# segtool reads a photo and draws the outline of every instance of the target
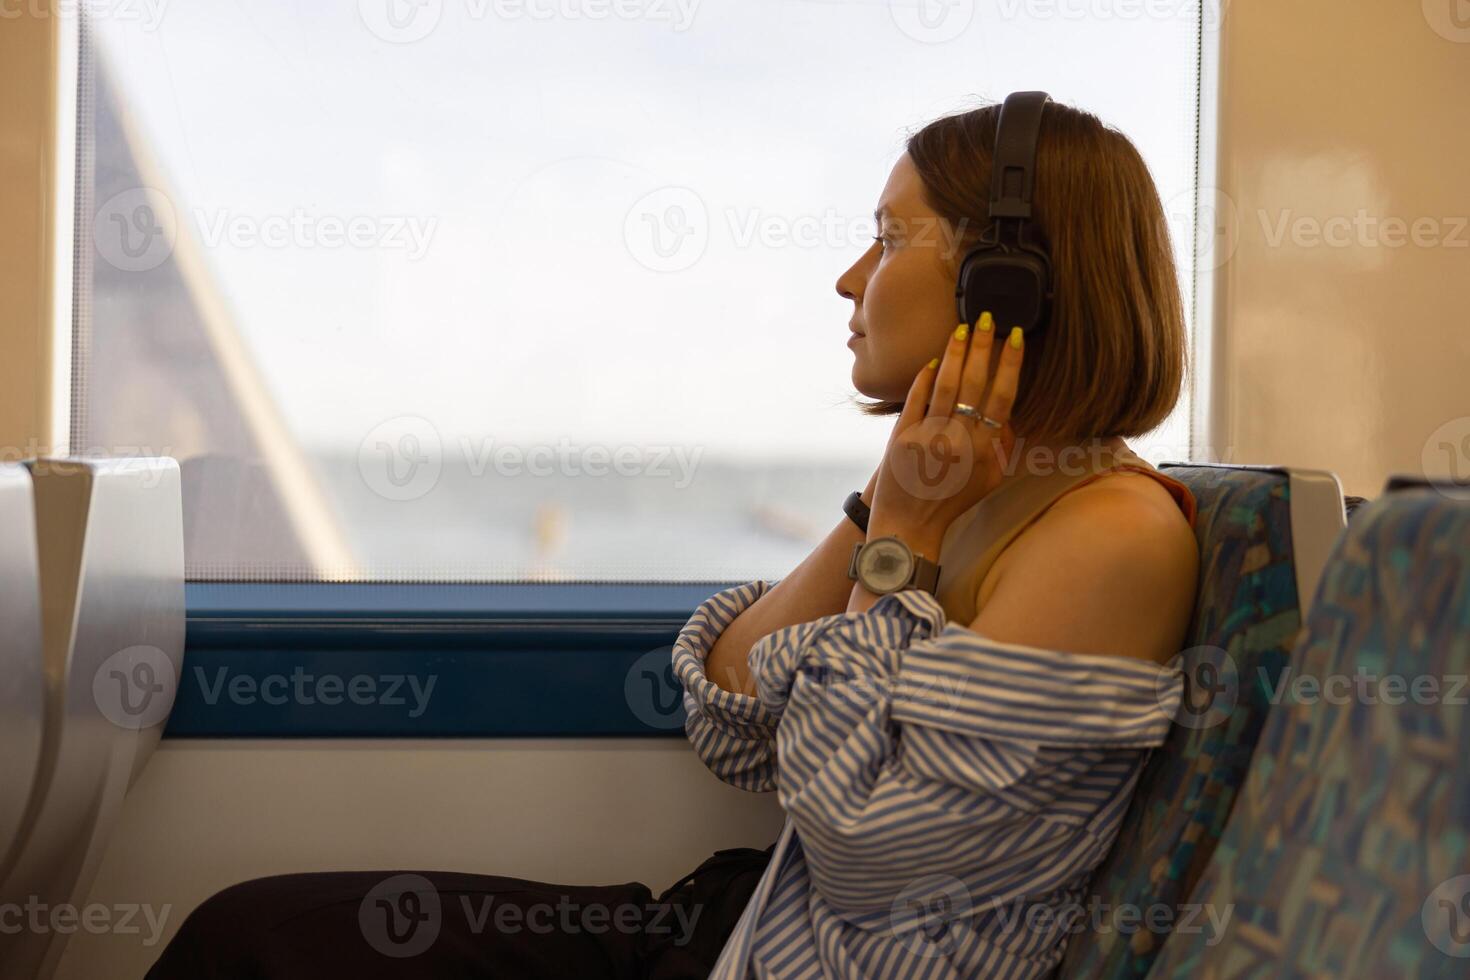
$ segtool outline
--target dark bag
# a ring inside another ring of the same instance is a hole
[[[650,980],[703,980],[707,978],[767,867],[774,850],[775,844],[763,850],[740,848],[719,850],[657,898],[655,915],[645,924],[645,976]]]

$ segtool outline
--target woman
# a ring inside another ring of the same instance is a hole
[[[656,900],[642,884],[578,888],[504,878],[423,872],[389,879],[370,873],[277,876],[234,886],[193,912],[148,977],[308,976],[344,970],[359,976],[684,977],[1042,977],[1059,961],[1069,929],[1067,911],[1110,846],[1149,748],[1162,744],[1183,684],[1173,664],[1190,617],[1198,564],[1190,493],[1132,453],[1123,440],[1157,427],[1175,403],[1184,367],[1184,323],[1160,201],[1137,150],[1090,114],[1050,103],[1041,115],[1033,213],[1050,250],[1056,297],[1040,332],[1002,331],[988,314],[955,328],[954,297],[959,261],[985,224],[998,106],[942,117],[911,136],[881,195],[878,239],[836,283],[853,305],[854,384],[878,414],[898,414],[884,457],[861,497],[870,508],[866,532],[846,516],[808,558],[777,584],[759,580],[712,595],[682,629],[674,653],[694,746],[718,777],[750,791],[777,790],[789,819],[772,851],[721,851]],[[554,903],[644,908],[621,930],[555,926],[543,932],[481,927],[443,911],[428,945],[395,930],[440,909],[485,900],[520,913]],[[869,591],[871,576],[848,577],[857,544],[891,536],[940,568],[936,590]]]
[[[878,241],[837,283],[853,304],[854,385],[901,411],[882,464],[863,496],[872,503],[866,531],[841,522],[816,552],[776,586],[760,580],[717,594],[700,607],[675,645],[675,670],[685,687],[690,739],[716,775],[747,790],[777,790],[788,818],[772,859],[712,975],[716,977],[1040,977],[1059,962],[1087,879],[1109,850],[1148,748],[1161,744],[1180,695],[1181,677],[1172,664],[1190,619],[1198,565],[1190,493],[1129,451],[1122,439],[1156,427],[1175,403],[1183,366],[1182,318],[1160,203],[1146,169],[1131,144],[1084,113],[1051,104],[1043,113],[1037,152],[1034,217],[1047,234],[1057,289],[1050,320],[1034,341],[1017,328],[1002,337],[984,314],[973,332],[951,324],[958,259],[969,242],[954,231],[985,213],[997,114],[992,107],[937,120],[911,138],[882,195]],[[845,573],[857,542],[892,535],[941,567],[936,596],[918,588],[876,595]],[[939,494],[919,474],[936,475],[945,458],[967,472]]]

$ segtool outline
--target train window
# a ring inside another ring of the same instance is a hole
[[[891,423],[861,415],[851,403],[848,303],[834,293],[835,279],[869,243],[874,203],[907,133],[935,116],[1030,86],[1096,113],[1140,146],[1169,210],[1187,309],[1191,304],[1202,11],[1189,0],[1134,4],[1028,0],[833,4],[793,1],[359,0],[357,4],[207,3],[87,5],[82,73],[74,451],[175,456],[183,465],[188,576],[192,580],[361,581],[707,581],[783,575],[840,519],[842,498],[870,475]],[[1152,459],[1187,457],[1192,404],[1187,390],[1170,422],[1134,446]]]

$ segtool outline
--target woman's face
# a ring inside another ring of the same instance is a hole
[[[835,282],[838,293],[854,302],[849,345],[856,356],[851,376],[855,389],[870,398],[902,402],[922,365],[943,353],[945,343],[958,324],[954,296],[957,262],[953,252],[951,229],[924,201],[920,179],[907,153],[896,162],[882,193],[877,214],[880,238]]]

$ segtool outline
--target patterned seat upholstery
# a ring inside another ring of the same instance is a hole
[[[1160,468],[1189,486],[1197,501],[1196,531],[1202,557],[1195,613],[1187,634],[1184,668],[1190,683],[1169,739],[1148,763],[1112,851],[1093,879],[1087,906],[1076,925],[1057,978],[1143,977],[1169,934],[1170,923],[1211,857],[1245,775],[1269,705],[1269,695],[1286,663],[1301,626],[1292,537],[1290,478],[1283,469],[1218,465],[1167,465]],[[1163,909],[1137,929],[1130,924],[1131,910]]]
[[[1221,931],[1175,932],[1155,964],[1150,978],[1296,977],[1443,978],[1470,976],[1470,767],[1470,715],[1463,680],[1470,671],[1470,503],[1426,486],[1388,492],[1357,512],[1327,566],[1279,704],[1272,709],[1226,832],[1190,899],[1226,921]]]

